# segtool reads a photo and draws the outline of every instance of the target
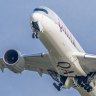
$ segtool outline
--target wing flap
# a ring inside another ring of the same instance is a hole
[[[43,54],[45,53],[39,53],[41,54],[36,54],[28,56],[24,56],[25,62],[25,68],[26,70],[35,71],[39,73],[43,73],[47,74],[48,72],[46,71],[50,70],[55,71],[55,70],[51,63],[49,56],[49,54],[47,53]]]

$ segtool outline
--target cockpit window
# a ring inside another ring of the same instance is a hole
[[[40,8],[36,8],[35,7],[34,12],[37,11],[42,11],[46,13],[47,15],[48,13],[48,11],[44,9]]]

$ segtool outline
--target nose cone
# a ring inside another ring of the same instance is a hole
[[[36,22],[38,19],[37,13],[33,13],[32,16],[32,21]]]
[[[33,13],[31,17],[31,27],[33,32],[41,32],[42,30],[42,26],[40,21],[41,19],[41,14],[37,13]]]
[[[41,14],[37,13],[33,13],[32,16],[32,21],[36,22],[40,20],[41,16]]]

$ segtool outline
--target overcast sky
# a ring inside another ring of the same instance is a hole
[[[5,51],[9,49],[14,49],[18,50],[23,54],[29,54],[47,51],[39,40],[33,40],[31,37],[32,34],[30,26],[30,17],[32,13],[33,9],[39,6],[46,6],[50,8],[58,14],[67,26],[69,29],[79,42],[86,52],[96,54],[96,7],[96,0],[0,0],[0,56],[3,57]],[[8,70],[5,70],[4,73],[0,72],[0,95],[3,96],[80,96],[78,92],[72,88],[68,90],[63,90],[60,92],[59,92],[53,87],[52,83],[54,82],[51,78],[50,76],[45,75],[41,78],[37,73],[33,72],[25,71],[21,74],[15,74]]]

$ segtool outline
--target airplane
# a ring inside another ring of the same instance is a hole
[[[0,67],[1,71],[4,71],[5,68],[7,68],[13,72],[16,73],[21,73],[25,70],[33,71],[38,72],[41,77],[43,73],[44,74],[47,74],[51,76],[54,81],[53,86],[59,91],[62,89],[68,89],[72,87],[76,89],[81,95],[82,96],[96,96],[96,77],[95,79],[96,73],[96,55],[86,53],[75,38],[63,22],[57,14],[50,9],[46,7],[42,6],[39,7],[34,9],[32,14],[31,17],[30,23],[32,31],[32,39],[38,39],[41,41],[48,51],[48,52],[39,53],[35,54],[27,55],[22,55],[21,52],[18,51],[14,49],[11,49],[7,50],[2,58],[0,58]]]

